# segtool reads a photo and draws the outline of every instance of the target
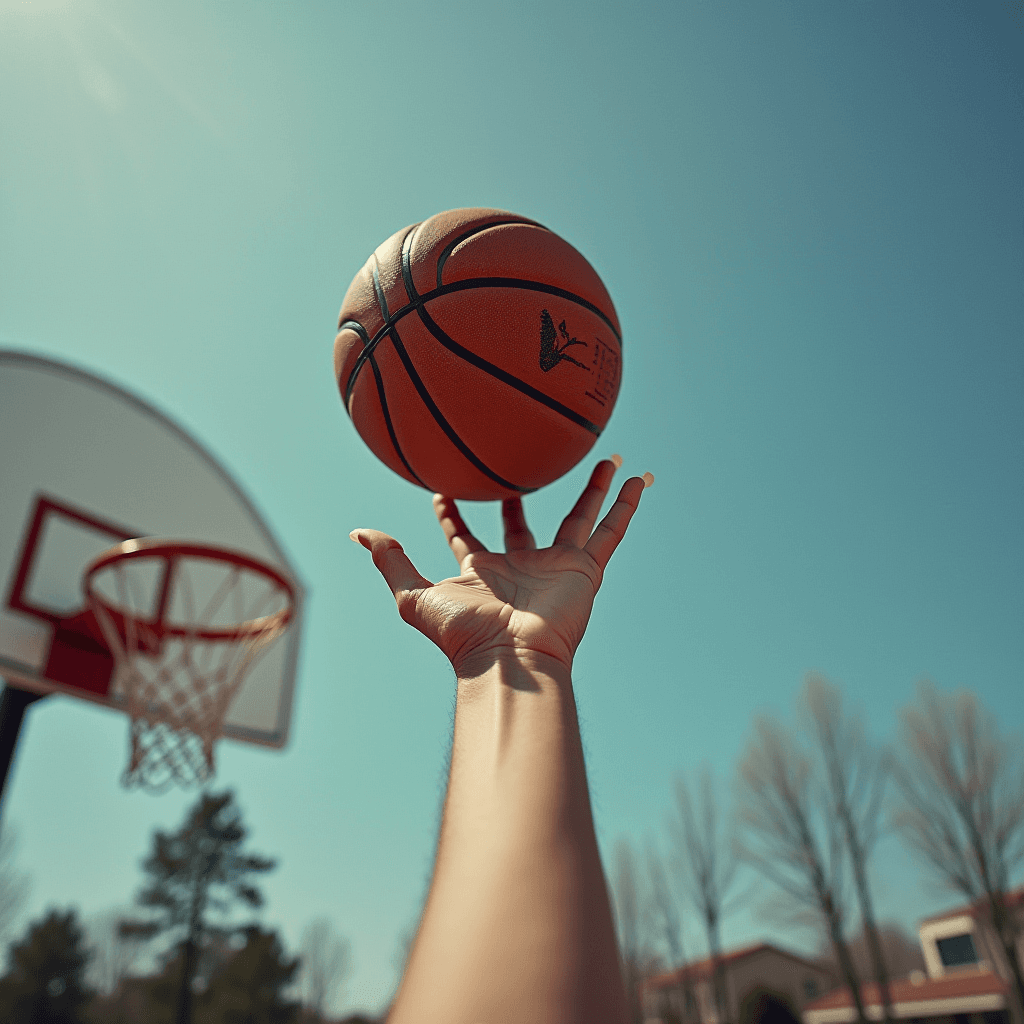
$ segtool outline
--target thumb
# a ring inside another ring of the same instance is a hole
[[[400,593],[432,587],[432,583],[421,575],[405,553],[400,543],[390,536],[378,530],[359,528],[350,533],[350,539],[368,549],[375,565],[397,599]]]

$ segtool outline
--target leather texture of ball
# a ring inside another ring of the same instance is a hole
[[[523,217],[493,209],[459,209],[442,213],[395,233],[378,247],[351,283],[342,306],[334,349],[334,370],[344,404],[360,436],[383,463],[409,481],[458,499],[493,500],[537,490],[568,472],[590,451],[611,415],[619,390],[622,358],[620,324],[606,288],[586,259],[558,235]]]

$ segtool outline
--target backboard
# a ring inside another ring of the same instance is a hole
[[[109,382],[73,367],[26,353],[0,349],[0,679],[40,693],[59,692],[124,710],[109,652],[74,626],[86,612],[82,573],[102,551],[133,537],[169,537],[230,548],[262,559],[297,582],[293,621],[249,673],[230,707],[222,731],[227,738],[278,747],[287,741],[302,625],[302,591],[295,572],[262,517],[228,473],[194,438],[146,402]]]

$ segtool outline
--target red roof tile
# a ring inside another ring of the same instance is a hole
[[[968,970],[936,979],[926,979],[916,984],[907,978],[890,983],[890,995],[893,1003],[908,1003],[932,1000],[952,999],[991,994],[1007,994],[1008,984],[992,972]],[[804,1006],[804,1012],[851,1006],[853,1002],[849,987],[842,987]],[[866,1006],[880,1006],[879,988],[876,983],[866,983],[861,988],[862,999]]]
[[[687,964],[675,970],[649,978],[644,984],[645,989],[655,989],[676,985],[684,981],[695,981],[710,978],[713,972],[713,959],[708,957],[701,960]],[[822,970],[822,966],[774,945],[762,942],[723,953],[719,959],[723,967],[727,967],[731,964],[764,951],[770,951],[813,969]]]

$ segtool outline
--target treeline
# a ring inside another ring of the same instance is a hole
[[[721,925],[738,897],[748,904],[752,891],[736,892],[739,869],[746,865],[748,878],[759,876],[773,894],[775,910],[792,924],[811,925],[821,937],[838,982],[850,989],[859,1022],[868,1024],[860,984],[877,982],[884,1021],[893,1022],[891,987],[894,955],[906,966],[906,943],[893,928],[881,929],[868,869],[874,847],[884,831],[898,836],[932,878],[971,904],[994,936],[1012,980],[1011,999],[1024,1008],[1024,972],[1018,942],[1024,932],[1022,907],[1007,898],[1024,865],[1024,765],[1020,740],[1002,735],[995,718],[970,691],[947,692],[922,683],[912,704],[901,711],[895,743],[872,742],[859,715],[849,709],[839,688],[815,673],[804,680],[793,721],[758,715],[731,778],[731,813],[723,814],[724,789],[707,766],[695,777],[677,776],[661,837],[670,854],[663,859],[657,842],[649,840],[642,858],[625,838],[616,847],[611,877],[625,973],[637,1021],[641,1020],[640,986],[645,976],[690,961],[683,944],[682,909],[698,918],[712,966],[712,993],[719,1021],[729,1021],[722,965]]]
[[[275,867],[275,861],[247,849],[248,834],[232,792],[202,794],[176,832],[155,831],[151,851],[143,863],[145,883],[137,897],[137,912],[132,915],[107,914],[87,931],[73,910],[53,910],[29,926],[24,936],[10,946],[7,974],[0,978],[0,1021],[72,1024],[312,1024],[323,1021],[336,990],[351,969],[350,946],[326,918],[316,919],[305,929],[297,956],[288,953],[279,935],[254,923],[236,924],[237,911],[255,911],[264,903],[257,879]],[[152,965],[148,973],[137,973],[142,959]]]

